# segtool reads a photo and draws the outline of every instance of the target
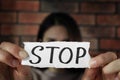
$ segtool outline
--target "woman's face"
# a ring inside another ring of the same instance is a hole
[[[44,42],[57,41],[69,41],[68,33],[66,29],[65,30],[64,26],[59,25],[55,25],[51,27],[44,33],[43,40]]]

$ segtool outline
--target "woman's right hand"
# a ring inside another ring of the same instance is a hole
[[[21,65],[21,60],[27,57],[28,57],[28,55],[25,50],[18,46],[14,44],[7,42],[2,42],[0,45],[0,80],[32,80],[32,76],[31,72],[30,68],[31,69],[30,67]]]

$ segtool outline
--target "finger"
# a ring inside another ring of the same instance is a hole
[[[13,74],[15,80],[19,80],[17,79],[22,80],[34,80],[32,78],[31,67],[25,66],[20,66],[18,67],[17,68],[17,69],[13,71],[14,76]]]
[[[108,53],[101,54],[95,57],[90,60],[90,66],[91,68],[95,68],[99,67],[104,66],[114,60],[118,58],[117,57],[115,53],[111,52],[106,52]]]
[[[110,63],[103,68],[103,72],[106,74],[110,74],[120,72],[120,59],[116,59],[118,60],[115,60]]]
[[[10,54],[19,59],[23,59],[27,57],[28,57],[28,56],[27,52],[18,46],[14,44],[7,42],[2,42],[0,46],[0,48],[1,48],[9,52]]]
[[[104,74],[103,72],[103,80],[115,80],[116,74]]]
[[[18,60],[6,51],[5,51],[1,49],[0,50],[0,62],[4,63],[12,67],[16,67],[20,64],[19,60]]]
[[[118,74],[118,80],[120,80],[120,71]]]
[[[99,69],[86,69],[84,74],[82,78],[82,80],[95,80],[96,75],[94,74],[97,74],[98,70]]]
[[[120,80],[120,77],[118,75],[113,79],[112,80]],[[112,79],[108,79],[110,80]]]

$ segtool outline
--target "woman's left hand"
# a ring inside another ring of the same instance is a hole
[[[118,59],[116,54],[112,52],[106,52],[108,53],[104,53],[97,56],[91,59],[90,64],[91,69],[90,67],[90,69],[86,69],[86,70],[83,76],[82,80],[120,80],[120,59]]]

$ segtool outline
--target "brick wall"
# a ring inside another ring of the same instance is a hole
[[[0,0],[0,42],[5,41],[9,41],[13,42],[17,44],[21,44],[24,41],[35,41],[36,39],[37,32],[40,24],[45,17],[51,12],[59,11],[66,12],[70,13],[72,17],[76,20],[81,30],[84,42],[85,41],[90,41],[91,43],[91,51],[92,49],[95,53],[98,51],[114,51],[119,52],[120,50],[120,14],[119,16],[120,10],[120,0]]]

